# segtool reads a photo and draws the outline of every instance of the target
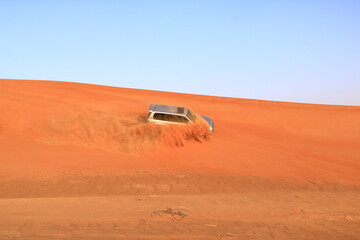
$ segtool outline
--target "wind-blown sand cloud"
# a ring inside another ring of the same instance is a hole
[[[194,140],[200,142],[210,139],[211,134],[205,122],[202,122],[200,117],[195,124],[189,126],[177,125],[168,125],[164,126],[148,124],[146,121],[148,115],[144,114],[140,115],[128,114],[125,112],[99,111],[91,109],[74,109],[70,111],[65,110],[53,116],[49,121],[47,132],[47,137],[41,140],[42,142],[54,144],[82,146],[102,149],[106,151],[119,152],[135,155],[148,153],[163,147],[176,147],[185,146],[186,141]]]

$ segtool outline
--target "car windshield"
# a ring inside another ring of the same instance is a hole
[[[191,121],[194,121],[196,119],[196,115],[195,115],[189,110],[188,109],[187,116]]]

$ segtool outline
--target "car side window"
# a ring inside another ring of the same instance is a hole
[[[177,118],[177,122],[184,123],[189,123],[189,120],[186,118],[182,116],[176,116]]]
[[[189,123],[189,120],[186,118],[182,116],[173,115],[169,114],[160,113],[156,113],[153,115],[153,119],[158,120],[173,122],[185,123]]]
[[[155,113],[153,116],[153,119],[166,121],[166,114],[159,113]]]

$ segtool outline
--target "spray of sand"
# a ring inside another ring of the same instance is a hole
[[[48,134],[41,140],[47,143],[58,145],[72,145],[97,148],[113,152],[121,152],[134,155],[144,154],[159,149],[166,147],[180,147],[185,146],[187,142],[192,141],[202,142],[210,140],[211,135],[207,124],[199,117],[197,121],[193,124],[187,125],[160,125],[150,124],[146,122],[146,116],[134,113],[124,113],[112,111],[105,111],[86,109],[80,109],[64,112],[54,115],[49,121],[47,132]]]

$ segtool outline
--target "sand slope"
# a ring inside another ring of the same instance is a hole
[[[0,86],[0,215],[0,239],[113,239],[320,239],[357,239],[360,235],[358,228],[360,221],[360,107],[305,104],[216,97],[120,88],[66,82],[11,80],[2,79]],[[199,114],[211,117],[215,122],[215,133],[204,140],[197,135],[207,133],[202,124],[188,127],[168,127],[150,126],[145,121],[150,103],[170,104],[189,107]],[[180,212],[188,212],[188,216],[179,221],[172,219],[171,213],[150,216],[153,211],[181,206]],[[98,209],[94,216],[93,209]]]

